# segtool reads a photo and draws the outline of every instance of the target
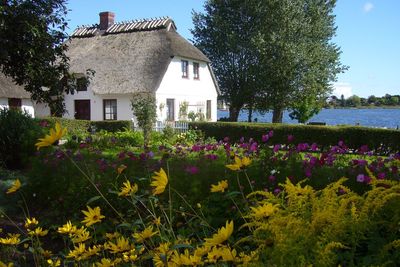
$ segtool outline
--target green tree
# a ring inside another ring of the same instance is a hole
[[[321,108],[320,101],[326,98],[331,91],[331,83],[336,80],[336,75],[347,68],[339,62],[340,48],[331,41],[336,32],[334,10],[336,4],[335,0],[322,1],[318,0],[269,0],[260,2],[262,7],[258,9],[263,15],[263,19],[259,27],[259,34],[255,40],[261,56],[261,66],[264,71],[262,80],[264,92],[263,104],[265,109],[273,108],[273,122],[281,122],[284,109],[288,108],[293,110],[297,113],[303,113],[311,116]],[[297,107],[301,108],[296,111]]]
[[[247,103],[251,108],[254,104],[254,98],[257,93],[256,86],[257,73],[260,67],[256,48],[254,46],[252,40],[257,33],[261,19],[256,12],[261,1],[251,0],[244,1],[240,0],[207,0],[204,5],[205,13],[200,13],[194,12],[193,17],[194,29],[191,31],[194,37],[194,44],[207,55],[210,60],[221,90],[221,97],[229,106],[229,120],[236,121],[240,111]]]
[[[377,97],[373,95],[369,96],[367,101],[368,101],[369,104],[375,104],[376,100],[377,102]]]
[[[149,143],[150,138],[150,134],[152,130],[154,123],[156,122],[157,112],[156,100],[154,94],[143,92],[134,93],[131,103],[133,114],[136,118],[139,127],[143,130],[144,140],[144,147],[147,148]]]
[[[45,102],[56,108],[63,110],[62,97],[63,92],[72,92],[75,88],[72,76],[68,74],[68,59],[65,54],[67,47],[65,43],[66,38],[65,29],[67,25],[66,19],[67,9],[65,5],[66,0],[5,0],[0,2],[0,71],[12,78],[17,84],[25,86],[25,90],[31,93],[32,99],[41,102]]]
[[[358,107],[361,106],[361,100],[359,96],[355,95],[351,96],[346,100],[346,106],[354,107]]]

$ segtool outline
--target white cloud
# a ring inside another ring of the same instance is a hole
[[[364,4],[363,9],[365,13],[367,13],[371,11],[374,7],[374,5],[370,2],[368,2]]]
[[[338,83],[334,83],[333,86],[334,87],[333,94],[334,95],[339,98],[340,98],[343,93],[345,99],[353,95],[352,90],[352,88],[350,84],[349,83],[341,82],[336,82]]]

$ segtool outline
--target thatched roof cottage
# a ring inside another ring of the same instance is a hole
[[[134,92],[149,92],[155,94],[157,102],[158,121],[173,121],[187,119],[188,112],[192,112],[208,120],[217,121],[217,97],[219,89],[211,68],[209,59],[198,49],[177,33],[177,29],[173,20],[167,17],[154,19],[147,19],[118,23],[114,23],[114,12],[101,12],[99,24],[79,27],[74,31],[67,42],[69,47],[67,54],[70,59],[70,70],[77,77],[78,91],[73,94],[65,95],[65,103],[67,112],[63,117],[92,120],[129,120],[134,117],[131,108],[131,100]],[[33,115],[39,117],[51,114],[49,110],[44,104],[36,104],[31,101],[29,93],[25,92],[22,86],[15,85],[12,80],[0,73],[0,107],[14,107],[26,109]],[[87,70],[92,70],[94,74],[90,79],[89,85],[85,82]]]
[[[101,12],[100,17],[100,23],[92,26],[78,27],[72,34],[68,43],[69,49],[67,54],[70,59],[70,68],[73,73],[84,76],[88,69],[93,70],[94,74],[87,87],[83,86],[75,94],[65,96],[66,108],[68,112],[65,117],[78,119],[99,120],[127,120],[133,117],[130,103],[133,92],[150,92],[155,94],[157,101],[158,121],[169,120],[173,121],[183,119],[187,116],[188,112],[202,113],[207,120],[216,121],[217,117],[217,103],[218,87],[210,66],[209,59],[199,50],[177,33],[174,21],[167,17],[155,19],[140,20],[120,23],[114,23],[114,12]]]

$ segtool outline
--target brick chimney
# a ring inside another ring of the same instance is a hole
[[[112,12],[110,12],[106,11],[108,12],[103,12],[99,13],[100,19],[100,30],[105,30],[109,27],[114,24],[114,20],[115,14]]]

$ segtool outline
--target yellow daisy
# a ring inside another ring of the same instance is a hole
[[[205,241],[204,246],[209,246],[207,247],[216,246],[223,243],[224,242],[230,237],[233,231],[234,227],[233,221],[229,222],[227,221],[225,227],[221,227],[216,234],[212,234],[214,235],[210,238],[205,238]]]
[[[223,192],[228,188],[228,184],[227,180],[222,180],[217,183],[217,185],[211,185],[211,192]]]
[[[96,207],[93,209],[87,205],[88,211],[86,211],[82,210],[82,212],[86,217],[82,222],[83,224],[84,222],[87,227],[99,222],[101,222],[102,219],[106,217],[100,214],[100,207]]]
[[[167,175],[163,169],[161,168],[159,172],[155,172],[155,174],[152,178],[153,180],[151,184],[154,188],[153,189],[153,195],[155,195],[160,194],[164,192],[166,187],[168,183],[168,179]]]
[[[16,179],[11,187],[7,190],[6,194],[10,194],[15,192],[18,191],[21,186],[21,183],[19,179]]]
[[[60,124],[58,121],[55,125],[55,128],[51,128],[50,130],[50,134],[45,136],[44,138],[39,138],[37,143],[35,145],[37,148],[38,151],[40,148],[50,146],[54,144],[59,140],[66,134],[67,130],[68,129],[64,128],[62,129]]]
[[[127,180],[127,181],[123,183],[124,186],[119,190],[121,190],[118,194],[118,196],[124,196],[124,197],[128,196],[132,194],[135,194],[138,190],[138,185],[136,184],[131,185],[130,181]]]
[[[155,232],[153,232],[153,226],[148,226],[150,227],[146,227],[142,232],[138,233],[134,233],[133,236],[135,238],[136,242],[141,243],[145,241],[145,240],[150,238],[154,235],[158,233],[157,231]]]

